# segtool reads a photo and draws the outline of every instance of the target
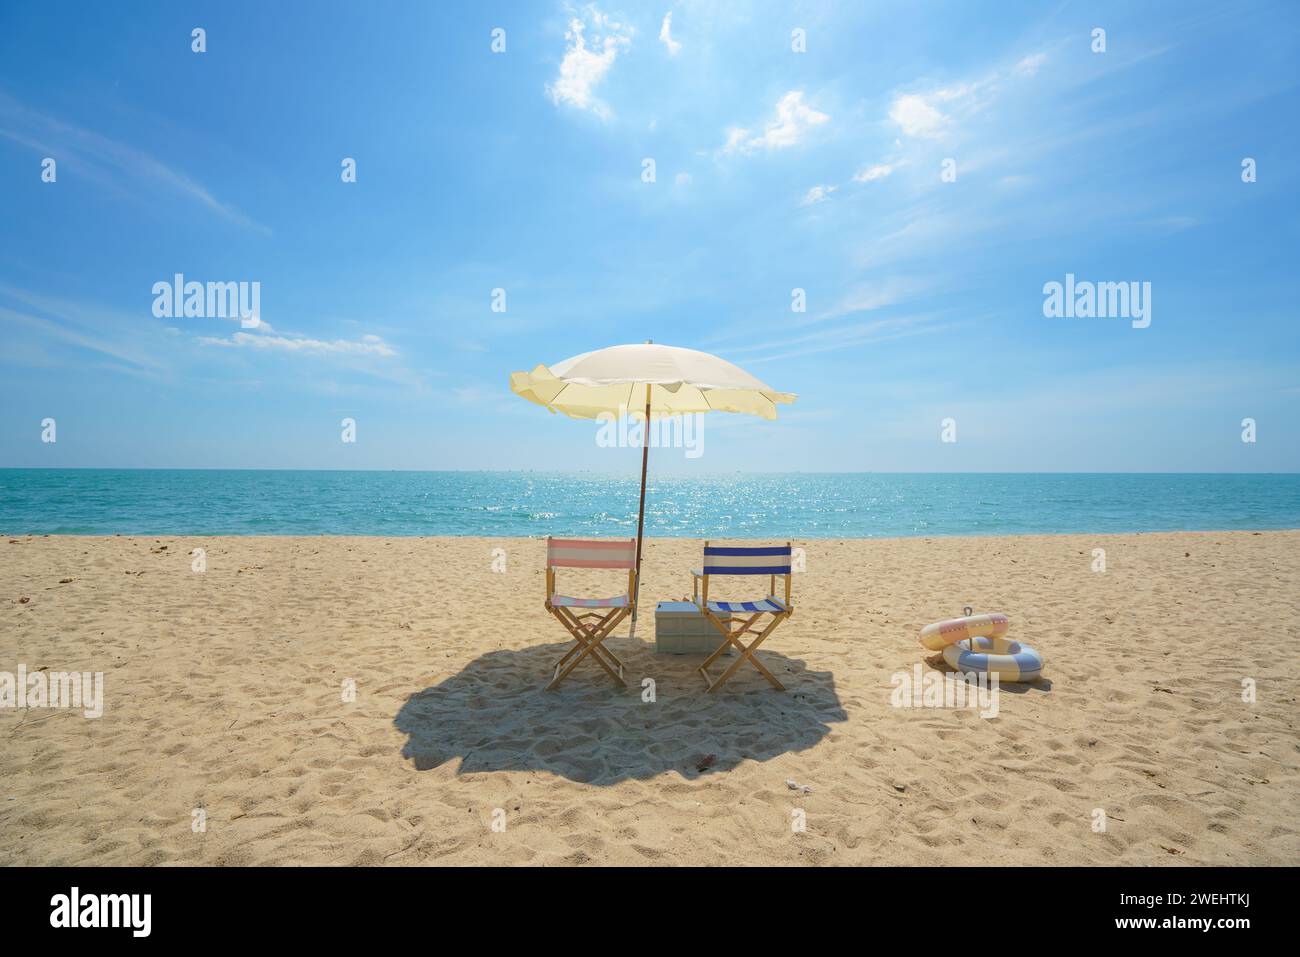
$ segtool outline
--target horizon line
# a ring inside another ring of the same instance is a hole
[[[137,472],[328,472],[351,473],[470,474],[533,474],[622,476],[637,477],[634,473],[621,470],[572,469],[413,468],[268,467],[78,466],[0,466],[0,472],[72,471]],[[1216,476],[1233,475],[1287,476],[1300,475],[1300,471],[1264,471],[1246,470],[1224,471],[1176,470],[1167,471],[1145,470],[1130,471],[1078,470],[936,471],[910,470],[736,470],[727,471],[697,472],[674,471],[660,477],[696,476],[767,475],[1211,475]]]

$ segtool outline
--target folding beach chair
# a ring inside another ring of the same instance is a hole
[[[706,540],[704,550],[704,564],[701,570],[693,570],[695,604],[726,640],[698,669],[708,684],[708,691],[712,692],[730,679],[747,660],[779,691],[785,688],[755,655],[758,647],[793,611],[791,600],[791,545],[788,541],[784,546],[750,546],[740,547],[712,546]],[[769,597],[758,601],[728,602],[709,600],[709,578],[715,575],[770,575]],[[711,679],[707,669],[733,645],[741,652],[718,679]],[[766,626],[756,633],[748,647],[740,640],[741,636],[752,631],[765,613],[772,616]],[[776,577],[784,575],[784,599],[776,597]],[[718,616],[728,612],[732,617],[726,622]]]
[[[576,645],[558,661],[546,690],[553,690],[588,654],[620,685],[625,687],[623,663],[602,644],[617,625],[633,611],[633,597],[636,593],[636,540],[590,540],[556,539],[547,537],[546,594],[545,608],[572,634]],[[555,569],[561,567],[580,568],[625,569],[629,572],[627,593],[607,598],[578,598],[557,594],[555,588]]]

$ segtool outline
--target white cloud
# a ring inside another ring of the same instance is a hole
[[[589,24],[576,17],[571,22],[565,36],[569,43],[555,81],[544,88],[556,105],[566,103],[578,109],[589,111],[603,119],[611,115],[608,106],[594,95],[595,88],[600,85],[621,51],[630,47],[631,30],[611,20],[591,5],[582,12]],[[590,25],[591,47],[587,45],[587,29]]]
[[[722,153],[729,153],[741,149],[749,130],[738,127],[731,127],[726,130],[727,138],[722,149]]]
[[[925,98],[917,93],[897,96],[889,112],[890,119],[898,125],[906,135],[914,137],[937,137],[949,119]]]
[[[869,182],[889,176],[894,171],[895,167],[889,164],[877,164],[865,168],[854,175],[853,179],[857,182]]]
[[[385,357],[392,357],[398,354],[380,336],[366,335],[359,340],[338,339],[329,341],[302,337],[255,335],[243,332],[236,332],[228,339],[213,337],[201,337],[197,340],[202,344],[233,348],[251,348],[264,351],[278,351],[291,353],[315,355],[365,355]]]
[[[802,91],[789,91],[775,105],[775,115],[764,127],[762,133],[751,136],[751,131],[745,128],[733,127],[727,129],[727,139],[722,149],[723,153],[749,153],[761,149],[778,149],[796,145],[804,139],[810,130],[828,122],[831,117],[804,104]]]
[[[828,196],[838,188],[834,186],[826,186],[818,185],[811,188],[805,195],[800,204],[802,206],[810,206],[824,201],[830,197]]]
[[[681,44],[671,36],[671,31],[672,11],[669,11],[663,19],[659,36],[660,41],[663,42],[670,56],[675,56],[681,51]]]

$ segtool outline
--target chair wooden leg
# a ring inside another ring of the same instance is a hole
[[[623,663],[608,649],[601,644],[630,611],[626,608],[616,609],[604,618],[591,625],[585,624],[568,609],[557,607],[551,610],[575,639],[575,647],[565,654],[556,665],[552,678],[545,690],[552,690],[560,684],[584,658],[590,655],[610,676],[619,685],[626,688]]]
[[[710,611],[705,614],[716,629],[721,633],[726,640],[709,656],[697,670],[706,669],[733,645],[740,647],[743,651],[744,645],[737,638],[746,632],[763,613],[756,613],[740,628],[733,632],[725,622],[715,616]]]
[[[584,625],[582,618],[565,609],[556,609],[557,615],[566,626],[575,639],[575,646],[555,665],[552,687],[573,669],[582,658],[589,653],[617,681],[622,683],[623,664],[616,655],[601,643],[627,615],[627,609],[613,610],[603,618],[595,615],[583,616],[597,618],[596,624]],[[569,661],[569,667],[560,675],[560,669]]]
[[[753,619],[733,635],[729,630],[725,634],[727,641],[698,669],[708,684],[707,692],[713,692],[731,678],[744,662],[748,662],[766,678],[776,690],[785,691],[784,686],[762,663],[754,654],[761,644],[789,614],[776,614],[770,623],[752,641],[747,647],[735,636],[743,633],[753,623]],[[716,680],[711,680],[705,668],[733,643],[740,649],[741,653]]]

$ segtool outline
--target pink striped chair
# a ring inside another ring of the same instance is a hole
[[[588,654],[621,686],[626,688],[623,663],[602,644],[617,625],[633,611],[636,591],[635,540],[583,540],[547,537],[546,595],[545,608],[562,623],[576,643],[558,662],[546,690],[555,689]],[[579,598],[557,594],[554,571],[560,567],[579,568],[627,569],[628,584],[626,593],[608,598]]]

